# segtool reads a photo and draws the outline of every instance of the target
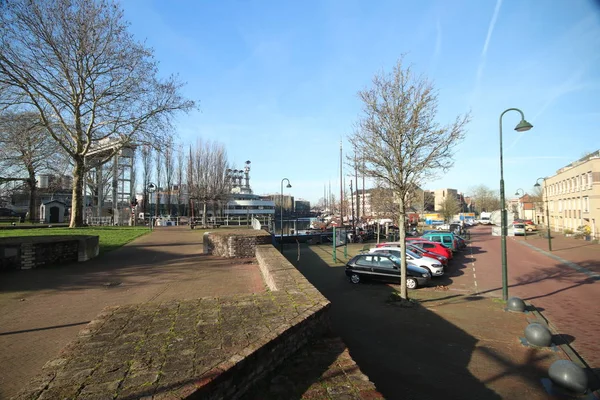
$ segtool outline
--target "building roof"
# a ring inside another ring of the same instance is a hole
[[[582,164],[594,158],[600,158],[600,149],[585,155],[576,161],[575,161],[557,170],[557,174],[561,173],[569,169]]]
[[[58,200],[49,200],[51,201],[44,202],[41,204],[46,205],[56,203],[61,204],[65,206],[66,206],[66,203],[62,201]]]

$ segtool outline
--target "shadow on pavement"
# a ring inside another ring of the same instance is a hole
[[[330,317],[333,329],[347,345],[353,358],[386,399],[431,399],[440,397],[458,399],[501,399],[499,395],[472,375],[469,364],[476,350],[488,353],[489,357],[502,363],[502,375],[520,374],[523,368],[530,368],[523,378],[531,380],[530,385],[540,385],[533,377],[541,375],[541,371],[531,371],[537,366],[525,367],[504,359],[492,349],[476,346],[478,340],[454,325],[418,303],[409,308],[400,307],[388,301],[395,289],[382,283],[351,285],[345,277],[344,267],[329,267],[311,247],[303,246],[299,262],[296,252],[288,251],[285,255],[323,295],[331,301]],[[473,296],[466,302],[480,300],[481,296]]]

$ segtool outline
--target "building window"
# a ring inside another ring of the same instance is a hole
[[[587,173],[587,183],[588,189],[591,189],[592,187],[592,173],[591,171]]]
[[[559,213],[562,212],[562,200],[559,200],[558,203],[558,211]]]
[[[583,197],[583,211],[584,213],[588,213],[589,211],[589,200],[588,196],[584,196],[586,197]]]

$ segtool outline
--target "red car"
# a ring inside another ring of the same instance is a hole
[[[446,258],[446,260],[452,259],[452,251],[439,243],[435,242],[431,242],[421,238],[415,237],[407,238],[406,239],[406,243],[410,245],[416,246],[427,252],[432,253],[437,256],[441,256]],[[399,247],[401,242],[382,242],[376,245],[377,248],[388,247]]]
[[[449,249],[442,245],[441,243],[429,241],[421,238],[407,238],[407,243],[415,245],[424,249],[424,250],[438,254],[448,258],[448,260],[453,259],[453,252]]]
[[[432,252],[430,252],[420,247],[413,244],[407,243],[407,249],[408,249],[422,256],[427,257],[433,258],[439,261],[443,266],[447,266],[448,262],[448,258],[442,255]]]

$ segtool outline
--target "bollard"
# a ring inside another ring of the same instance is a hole
[[[507,300],[507,308],[509,311],[520,312],[524,312],[525,310],[525,304],[523,300],[517,297],[512,297]]]
[[[535,346],[542,347],[549,347],[552,343],[552,335],[549,329],[545,326],[541,324],[537,323],[530,323],[525,329],[525,337],[529,343]]]
[[[585,370],[569,360],[558,360],[551,365],[549,369],[549,376],[553,383],[554,383],[561,387],[577,393],[585,393],[588,389],[588,379]]]
[[[205,232],[203,235],[203,253],[205,254],[209,254],[210,249],[209,246],[209,242],[208,238],[209,232]]]

